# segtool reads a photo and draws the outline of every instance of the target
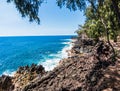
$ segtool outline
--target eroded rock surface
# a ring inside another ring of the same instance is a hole
[[[82,53],[78,50],[81,50],[81,47],[78,47],[78,46],[73,48],[71,52],[73,52],[73,55],[67,59],[62,60],[60,63],[60,65],[46,75],[44,76],[40,79],[36,79],[36,81],[32,82],[26,86],[23,90],[24,91],[120,91],[120,83],[119,78],[120,80],[120,74],[118,69],[120,69],[119,64],[120,66],[120,62],[118,61],[113,65],[114,62],[112,62],[111,57],[112,52],[111,51],[110,47],[105,43],[102,41],[93,46],[91,44],[93,43],[87,43],[87,46],[86,51],[88,47],[89,48],[92,48],[91,51],[85,52],[86,53]],[[111,67],[113,67],[115,72],[116,70],[117,72],[117,73],[113,75],[109,73],[113,73],[110,71],[112,70]],[[115,82],[110,78],[106,78],[106,73],[108,77],[113,77],[113,78]],[[78,51],[76,53],[76,48],[77,48]],[[86,45],[85,43],[84,45]]]
[[[20,67],[13,78],[12,77],[12,82],[11,86],[7,84],[6,86],[9,88],[14,84],[14,91],[120,91],[120,57],[118,54],[117,61],[115,62],[113,62],[111,58],[112,52],[110,47],[109,46],[109,45],[102,41],[97,42],[99,43],[94,42],[94,40],[90,39],[86,39],[80,40],[82,39],[78,38],[74,46],[70,51],[70,56],[66,59],[61,60],[59,66],[58,66],[53,70],[49,72],[45,72],[44,68],[40,65],[41,66],[34,65],[34,64],[31,66]],[[119,46],[120,48],[120,45],[117,45],[117,50]],[[8,90],[4,90],[2,91],[6,91]],[[1,83],[1,78],[0,81]],[[4,82],[3,80],[2,83]]]

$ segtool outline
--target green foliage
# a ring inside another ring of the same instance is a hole
[[[78,35],[79,34],[83,32],[87,34],[89,37],[94,38],[104,37],[107,36],[114,40],[116,40],[118,35],[118,31],[120,30],[119,19],[120,16],[119,15],[120,1],[118,0],[113,1],[115,0],[57,0],[57,3],[60,8],[63,6],[65,6],[69,9],[72,10],[76,11],[74,10],[80,9],[78,10],[83,10],[85,14],[86,18],[85,24],[77,30]]]
[[[110,28],[111,28],[111,24],[113,28],[114,24],[116,28],[114,28],[114,30],[117,29],[118,31],[118,27],[117,27],[118,25],[120,29],[120,10],[119,12],[120,4],[120,0],[56,0],[57,5],[61,8],[64,6],[69,9],[74,11],[77,10],[83,10],[85,12],[86,20],[87,23],[87,20],[91,20],[91,22],[93,18],[96,22],[97,25],[97,22],[101,20],[100,18],[103,18],[104,21],[109,21],[105,23],[107,23],[107,27]],[[22,16],[23,17],[28,17],[30,21],[36,21],[39,25],[40,21],[40,20],[38,16],[39,8],[42,2],[43,4],[44,0],[7,0],[8,3],[14,3],[17,9],[20,13]],[[112,25],[111,23],[112,20]],[[93,22],[92,23],[93,25]]]
[[[30,22],[35,21],[39,24],[40,22],[40,20],[38,16],[39,8],[39,7],[44,0],[7,0],[8,4],[9,3],[13,2],[15,5],[18,11],[19,11],[23,18],[24,17],[28,17]]]
[[[120,31],[118,18],[115,12],[113,7],[114,7],[112,2],[109,0],[88,0],[90,4],[86,9],[85,12],[86,19],[85,23],[78,31],[84,30],[86,31],[85,33],[89,36],[87,37],[96,38],[103,37],[107,36],[107,30],[109,34],[108,36],[115,41],[117,40],[118,33],[119,29]],[[120,3],[120,1],[119,3],[118,6]]]
[[[55,0],[57,1],[57,5],[61,8],[63,6],[67,6],[65,7],[71,10],[75,10],[74,11],[78,9],[81,10],[85,10],[86,4],[86,0]]]

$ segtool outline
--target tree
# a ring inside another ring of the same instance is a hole
[[[57,1],[57,5],[61,8],[63,6],[67,6],[65,7],[71,10],[75,10],[74,11],[78,9],[80,10],[84,10],[86,6],[86,0],[55,0]]]
[[[120,1],[118,0],[55,0],[57,1],[57,5],[61,8],[64,6],[69,9],[74,11],[79,9],[84,11],[87,18],[86,17],[86,21],[84,25],[81,29],[86,31],[86,33],[92,37],[98,38],[103,35],[107,37],[107,40],[113,51],[114,56],[115,54],[115,52],[113,47],[110,42],[110,36],[115,40],[113,41],[117,41],[117,32],[120,28],[120,10],[119,12],[120,6]],[[16,6],[16,7],[20,13],[21,13],[22,17],[28,17],[30,21],[36,21],[39,25],[40,21],[40,20],[38,16],[39,8],[39,6],[45,1],[43,0],[8,0],[6,1],[10,3],[13,2]],[[89,30],[86,30],[87,29]]]
[[[36,21],[39,25],[40,21],[40,18],[38,16],[39,8],[44,1],[45,0],[7,0],[8,4],[9,3],[13,2],[15,5],[18,11],[19,11],[23,18],[24,17],[28,17],[30,21]],[[63,6],[67,6],[65,7],[71,10],[75,10],[74,11],[78,9],[81,10],[85,11],[86,9],[89,5],[90,3],[92,7],[93,6],[94,6],[94,10],[93,14],[95,12],[95,8],[97,8],[100,2],[101,3],[105,1],[106,0],[56,0],[57,4],[60,8]],[[118,0],[109,0],[112,1],[112,6],[113,4],[114,11],[116,14],[116,16],[119,21],[119,27],[120,25],[120,14],[119,7],[120,9],[119,5],[120,1]]]
[[[78,9],[81,10],[86,10],[86,9],[89,5],[89,3],[92,7],[93,5],[94,10],[99,7],[99,4],[101,4],[105,2],[107,0],[55,0],[57,1],[57,5],[61,8],[63,6],[67,6],[65,7],[71,10],[75,10],[74,11]],[[119,27],[120,25],[120,9],[119,4],[120,6],[120,1],[118,0],[109,0],[109,2],[111,2],[113,6],[114,10],[114,12],[115,12],[117,16],[116,16],[119,22]]]
[[[116,14],[118,18],[119,24],[120,27],[120,12],[119,8],[120,2],[119,0],[111,0],[112,2],[112,6],[113,4],[114,11]]]
[[[87,29],[86,32],[88,36],[96,39],[102,36],[106,36],[107,37],[107,41],[110,46],[111,46],[113,53],[113,60],[115,60],[115,51],[110,41],[110,37],[111,35],[115,42],[116,40],[117,42],[117,32],[119,29],[118,25],[119,26],[120,26],[119,23],[118,17],[119,18],[118,14],[119,14],[118,8],[119,8],[118,6],[120,3],[116,4],[112,4],[114,3],[110,0],[85,0],[89,2],[89,6],[85,7],[85,11],[86,21],[84,25],[80,30],[82,30],[82,31],[86,29]],[[69,2],[71,1],[72,3],[72,0],[65,0],[66,2],[70,1]],[[112,8],[116,8],[117,6],[117,9],[116,10]],[[75,5],[77,4],[73,4],[71,5]],[[66,5],[67,7],[67,4]]]
[[[44,0],[7,0],[8,3],[14,3],[17,9],[20,13],[22,16],[23,17],[28,17],[30,22],[35,21],[39,24],[40,23],[40,19],[38,15],[39,9],[40,4],[41,6],[41,2],[42,4]]]

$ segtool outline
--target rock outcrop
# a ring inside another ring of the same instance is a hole
[[[2,75],[0,78],[0,91],[21,91],[22,88],[31,81],[38,77],[40,78],[45,74],[48,72],[45,72],[44,67],[41,65],[37,65],[33,64],[30,66],[19,67],[19,68],[16,72],[13,77]]]
[[[58,66],[51,71],[47,72],[46,73],[44,69],[41,65],[39,66],[35,65],[22,67],[19,68],[14,77],[12,80],[11,86],[5,83],[0,79],[0,83],[2,81],[2,83],[6,84],[7,87],[5,88],[10,88],[10,89],[14,87],[14,91],[120,91],[120,57],[118,54],[117,61],[115,62],[113,62],[111,58],[112,53],[111,49],[108,44],[102,41],[99,41],[97,44],[94,40],[90,39],[82,39],[78,38],[75,42],[74,46],[71,50],[70,56],[66,59],[62,59],[60,62],[59,66]],[[1,87],[5,85],[0,85]],[[8,91],[6,90],[1,90],[4,91]],[[117,46],[120,47],[120,45]],[[12,90],[7,90],[10,91]]]
[[[14,78],[12,80],[15,87],[14,91],[19,91],[27,84],[31,81],[35,79],[37,77],[41,78],[39,77],[41,77],[46,73],[43,66],[41,65],[31,64],[33,65],[29,66],[19,67],[19,68],[14,75]]]
[[[13,83],[12,82],[12,77],[3,75],[0,77],[0,91],[13,91],[14,87]]]
[[[118,69],[120,69],[119,65],[118,65],[116,69],[115,64],[112,66],[114,62],[112,62],[111,57],[112,52],[109,46],[110,45],[108,45],[102,41],[97,43],[97,44],[90,42],[84,42],[83,40],[83,44],[81,46],[75,45],[75,47],[73,47],[71,52],[73,52],[72,56],[67,59],[65,59],[61,61],[59,66],[54,69],[53,71],[49,72],[40,79],[39,78],[25,86],[23,90],[21,91],[120,91],[120,83],[119,78],[120,80],[120,74]],[[109,67],[113,67],[116,72],[117,70],[117,75],[113,75],[113,76],[109,74],[109,76],[113,77],[113,78],[115,82],[111,82],[113,81],[109,78],[106,78],[106,74],[111,73],[112,73],[110,69],[112,69]],[[82,52],[80,51],[82,47],[84,47],[87,46]],[[80,39],[77,43],[81,42]],[[78,51],[76,53],[76,47]],[[86,50],[90,50],[92,51],[87,51],[86,53]],[[120,64],[119,60],[118,62],[117,64]],[[115,77],[117,78],[114,78]],[[112,85],[113,84],[115,85]]]

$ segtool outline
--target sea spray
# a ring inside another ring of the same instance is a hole
[[[4,71],[2,75],[11,76],[11,77],[14,76],[14,75],[16,71],[13,71],[7,70],[5,71]]]
[[[60,52],[59,50],[57,54],[51,54],[48,56],[54,56],[54,58],[52,59],[46,59],[43,63],[42,61],[42,64],[40,60],[40,63],[38,63],[43,65],[44,68],[45,66],[45,70],[48,71],[52,70],[58,65],[60,60],[64,58],[67,58],[68,56],[68,49],[69,51],[72,47],[72,44],[71,39],[65,39],[69,42],[64,42],[61,44],[66,44],[66,45]]]
[[[31,36],[23,37],[25,36],[22,36],[18,37],[0,37],[0,49],[1,47],[0,54],[0,75],[14,75],[14,72],[21,66],[31,65],[32,63],[37,64],[43,64],[45,66],[46,70],[52,70],[59,62],[62,58],[66,58],[68,57],[68,53],[65,51],[70,49],[70,38],[73,36]]]

